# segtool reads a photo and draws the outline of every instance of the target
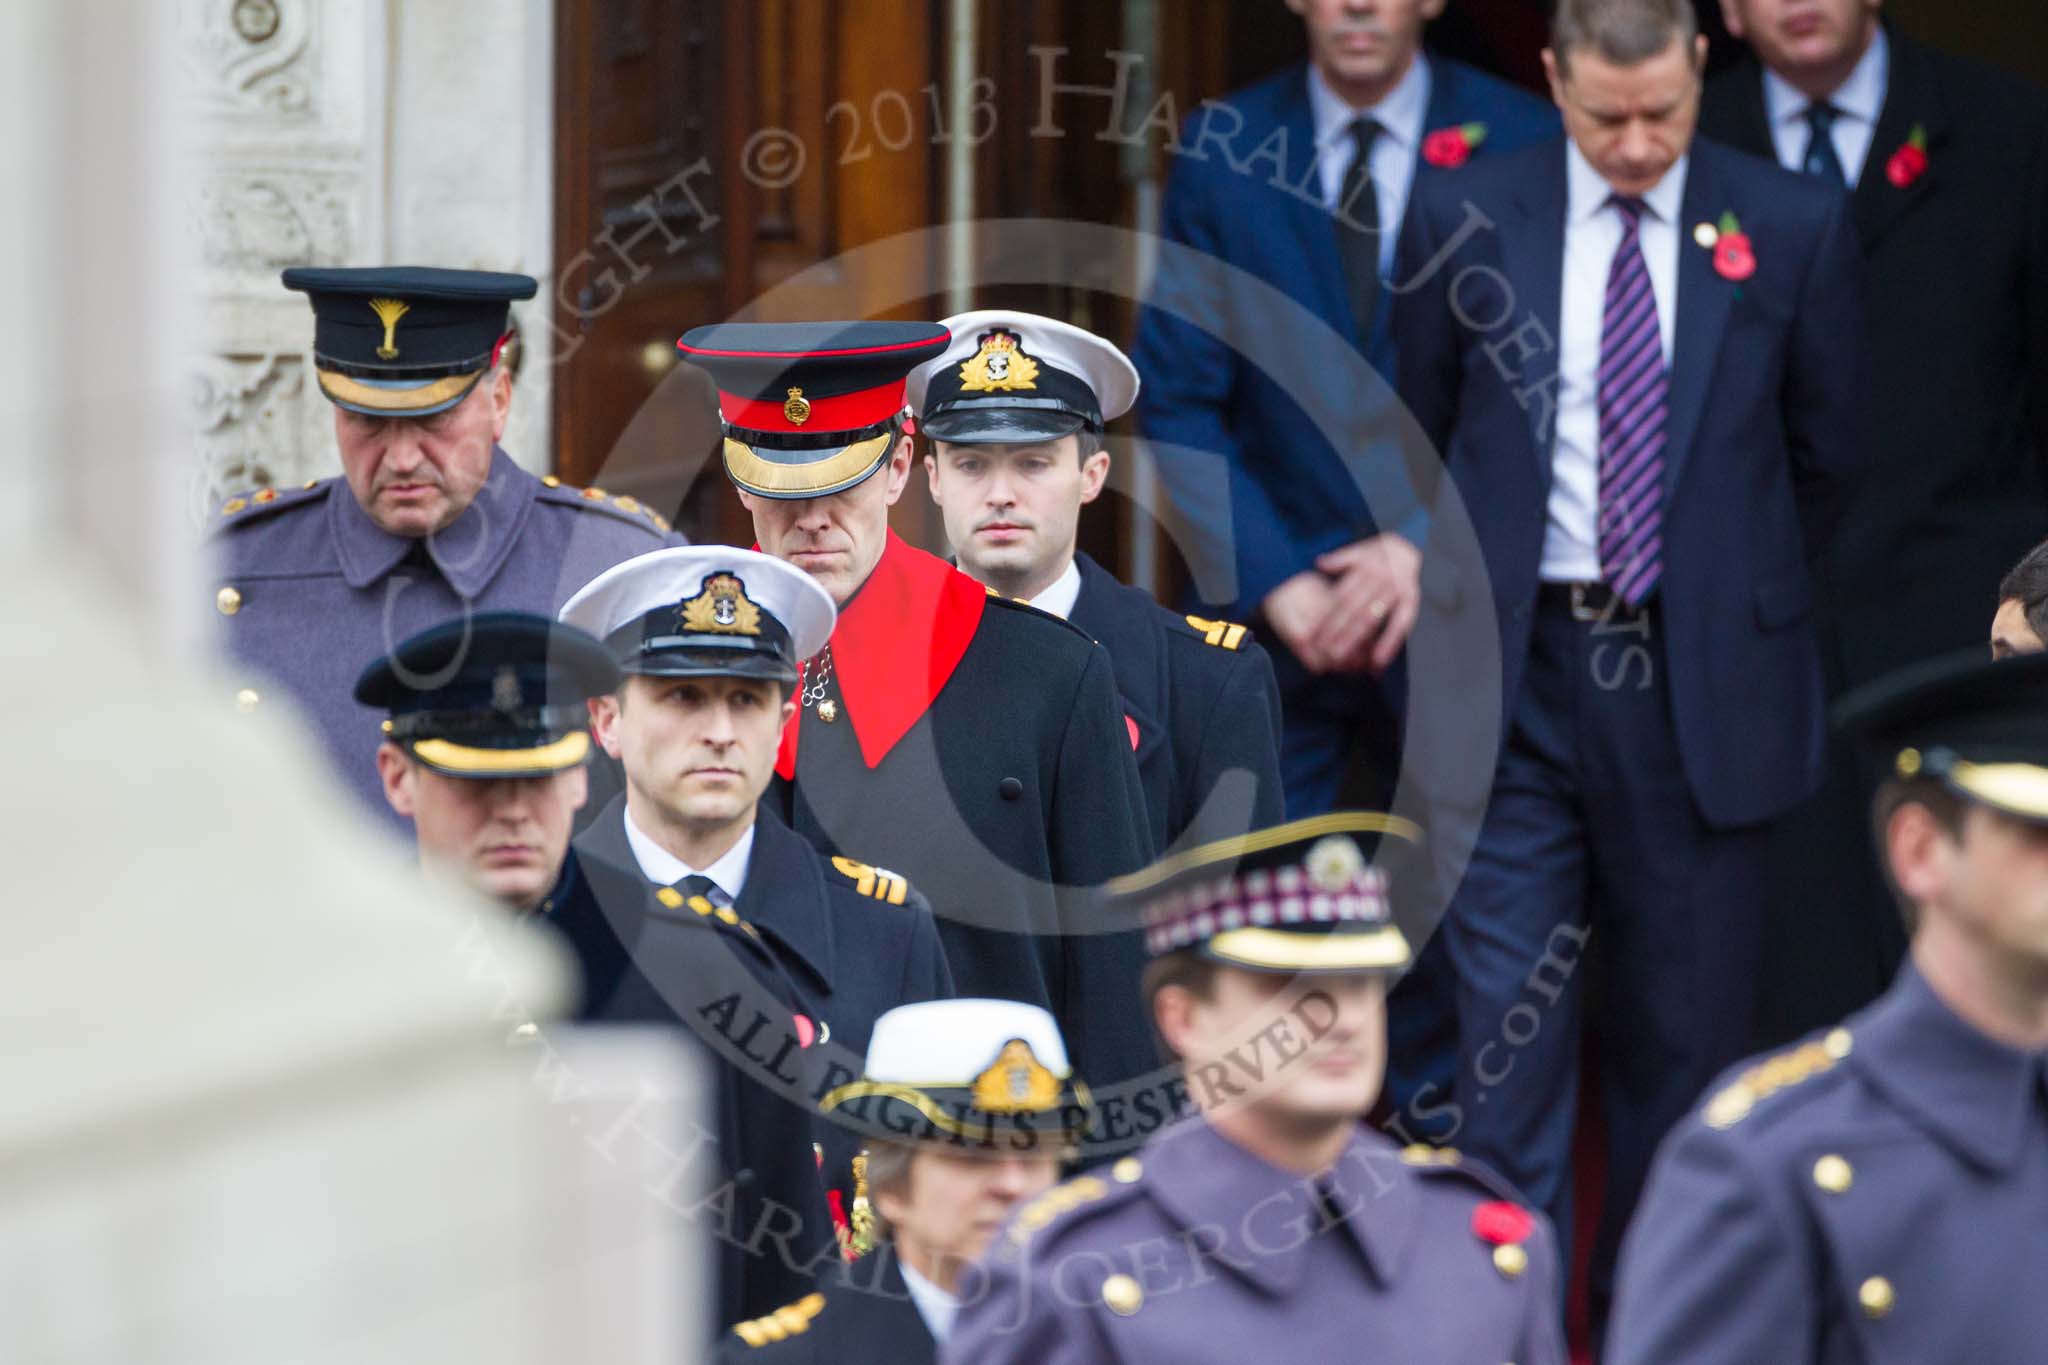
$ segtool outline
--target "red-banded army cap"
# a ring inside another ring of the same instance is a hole
[[[677,342],[684,358],[707,371],[719,389],[727,472],[737,486],[759,496],[787,500],[823,496],[858,485],[880,468],[901,428],[907,375],[945,348],[951,334],[935,323],[846,321],[786,324],[738,323],[695,328]]]
[[[1107,883],[1107,890],[1119,907],[1143,922],[1148,952],[1155,956],[1186,949],[1223,964],[1260,972],[1309,973],[1397,972],[1410,962],[1410,946],[1392,918],[1386,864],[1395,848],[1419,843],[1420,831],[1411,821],[1379,812],[1357,811],[1325,814],[1197,846]]]

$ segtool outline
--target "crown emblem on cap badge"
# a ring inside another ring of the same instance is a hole
[[[524,694],[516,671],[510,664],[500,667],[495,673],[492,686],[492,707],[501,713],[510,714],[520,709],[524,703]]]
[[[1356,844],[1349,838],[1333,835],[1324,838],[1312,845],[1305,858],[1305,865],[1311,884],[1324,891],[1335,893],[1349,889],[1365,872],[1365,862]]]
[[[383,342],[375,352],[380,358],[388,360],[398,358],[399,350],[395,343],[395,329],[398,322],[411,308],[406,302],[390,298],[376,298],[369,300],[369,306],[384,327]]]
[[[1035,390],[1039,367],[1036,361],[1022,351],[1016,334],[996,329],[983,335],[977,354],[962,365],[960,374],[962,392],[1003,392]]]
[[[716,574],[706,579],[699,594],[681,604],[680,611],[683,629],[689,632],[759,636],[761,628],[761,609],[747,597],[741,580],[729,574]]]
[[[783,408],[783,415],[792,425],[801,426],[808,421],[812,413],[812,405],[803,395],[802,387],[789,387],[787,391],[787,398]]]
[[[972,1085],[972,1103],[990,1114],[1050,1110],[1058,1103],[1059,1085],[1057,1077],[1038,1060],[1027,1042],[1021,1039],[1013,1039],[1004,1044],[995,1061],[976,1077]]]

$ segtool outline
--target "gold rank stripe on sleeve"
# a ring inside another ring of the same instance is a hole
[[[1709,1099],[1702,1113],[1703,1120],[1711,1129],[1726,1130],[1747,1117],[1756,1105],[1773,1094],[1827,1071],[1852,1052],[1853,1040],[1847,1029],[1834,1028],[1822,1040],[1808,1043],[1769,1058],[1749,1068]]]
[[[909,890],[907,880],[902,876],[886,869],[863,863],[841,856],[835,856],[830,859],[834,869],[853,882],[858,894],[900,906],[904,904]]]
[[[1206,644],[1234,651],[1239,649],[1247,632],[1247,627],[1241,624],[1215,620],[1188,614],[1185,619],[1191,627],[1202,634]]]
[[[758,1347],[785,1340],[808,1330],[812,1321],[823,1309],[825,1302],[823,1294],[814,1292],[765,1316],[735,1324],[732,1330],[750,1347]]]

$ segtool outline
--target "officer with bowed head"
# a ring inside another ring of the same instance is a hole
[[[1884,870],[1910,924],[1910,953],[1887,995],[1840,1025],[1780,1053],[1736,1067],[1662,1146],[1624,1247],[1607,1359],[1625,1365],[2028,1360],[2039,1358],[2048,1323],[2040,1276],[2048,1260],[2048,870],[2048,653],[1988,661],[1977,651],[1907,669],[1850,694],[1838,718],[1889,774],[1872,802]]]
[[[513,405],[511,303],[532,297],[537,283],[525,275],[419,267],[287,269],[282,283],[307,295],[314,312],[312,375],[335,411],[334,430],[342,475],[290,489],[260,487],[227,499],[214,521],[215,599],[227,648],[242,675],[237,704],[252,709],[279,685],[305,711],[334,758],[338,772],[379,817],[404,826],[386,800],[375,762],[379,714],[351,697],[349,668],[449,619],[505,609],[551,615],[570,592],[612,563],[678,541],[659,514],[633,500],[529,475],[499,447]]]
[[[720,1159],[734,1187],[719,1323],[757,1316],[809,1289],[817,1269],[837,1254],[826,1189],[848,1192],[858,1136],[816,1117],[817,1098],[858,1074],[874,1022],[895,1005],[952,995],[952,978],[925,898],[897,873],[843,856],[828,859],[790,829],[762,798],[793,702],[798,659],[823,647],[835,620],[832,599],[809,575],[768,556],[727,546],[659,550],[614,567],[584,587],[562,609],[563,620],[598,637],[624,676],[616,692],[590,700],[590,722],[599,744],[624,766],[625,788],[574,841],[552,918],[574,947],[587,979],[583,1017],[596,1022],[679,1022],[714,1056],[720,1089]],[[801,1255],[775,1252],[778,1237]]]
[[[574,816],[587,800],[590,745],[585,701],[616,689],[621,674],[599,643],[583,632],[528,613],[498,612],[451,620],[417,634],[363,669],[352,692],[357,704],[388,712],[374,765],[390,808],[413,824],[422,858],[454,870],[476,889],[518,911],[547,911],[569,844]]]
[[[949,331],[930,323],[835,322],[806,324],[735,324],[695,329],[678,342],[686,359],[708,370],[720,389],[725,467],[751,514],[761,549],[807,572],[828,590],[841,611],[828,647],[805,662],[797,714],[783,735],[771,804],[823,851],[887,861],[930,895],[956,979],[964,993],[1024,1000],[1052,1010],[1086,1075],[1111,1079],[1140,1074],[1153,1064],[1146,1026],[1122,990],[1093,988],[1101,919],[1095,888],[1150,858],[1145,803],[1109,660],[1081,630],[1002,597],[890,532],[887,514],[908,483],[912,444],[905,432],[905,376],[947,347]]]
[[[1053,318],[991,309],[946,318],[952,345],[911,374],[907,395],[932,448],[924,462],[931,495],[943,515],[960,569],[999,592],[1073,622],[1107,649],[1143,786],[1154,848],[1162,853],[1200,821],[1199,840],[1277,823],[1284,814],[1278,748],[1281,708],[1271,662],[1243,626],[1170,612],[1141,590],[1122,584],[1076,545],[1081,508],[1099,497],[1111,468],[1103,428],[1129,410],[1139,391],[1139,376],[1120,349],[1099,336]]]
[[[1498,1176],[1446,1149],[1397,1148],[1364,1122],[1384,1076],[1386,984],[1411,958],[1389,909],[1384,857],[1418,835],[1408,821],[1372,812],[1335,812],[1197,847],[1111,884],[1121,903],[1143,920],[1151,961],[1144,988],[1161,1040],[1180,1060],[1197,1114],[1159,1131],[1134,1155],[1069,1182],[1024,1208],[968,1279],[965,1306],[944,1358],[963,1365],[1254,1358],[1284,1340],[1288,1359],[1562,1364],[1558,1267],[1551,1230]]]
[[[783,1365],[828,1360],[840,1365],[930,1365],[959,1315],[962,1271],[981,1256],[1016,1209],[1049,1189],[1088,1121],[1088,1090],[1069,1067],[1065,1045],[1051,1015],[1038,1007],[1007,1000],[961,999],[898,1006],[877,1022],[861,1078],[836,1088],[820,1101],[825,1113],[866,1133],[865,1186],[849,1219],[849,1240],[859,1257],[822,1289],[759,1319],[738,1324],[723,1346],[720,1361]]]

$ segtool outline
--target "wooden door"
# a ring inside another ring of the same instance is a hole
[[[933,0],[557,0],[554,468],[569,482],[600,485],[668,509],[691,538],[747,544],[752,532],[718,465],[716,398],[702,373],[677,361],[674,340],[691,327],[742,316],[774,320],[930,315],[926,273],[850,277],[832,264],[841,252],[933,221],[931,126],[913,117],[925,109],[935,37]],[[774,288],[810,269],[799,290]]]

